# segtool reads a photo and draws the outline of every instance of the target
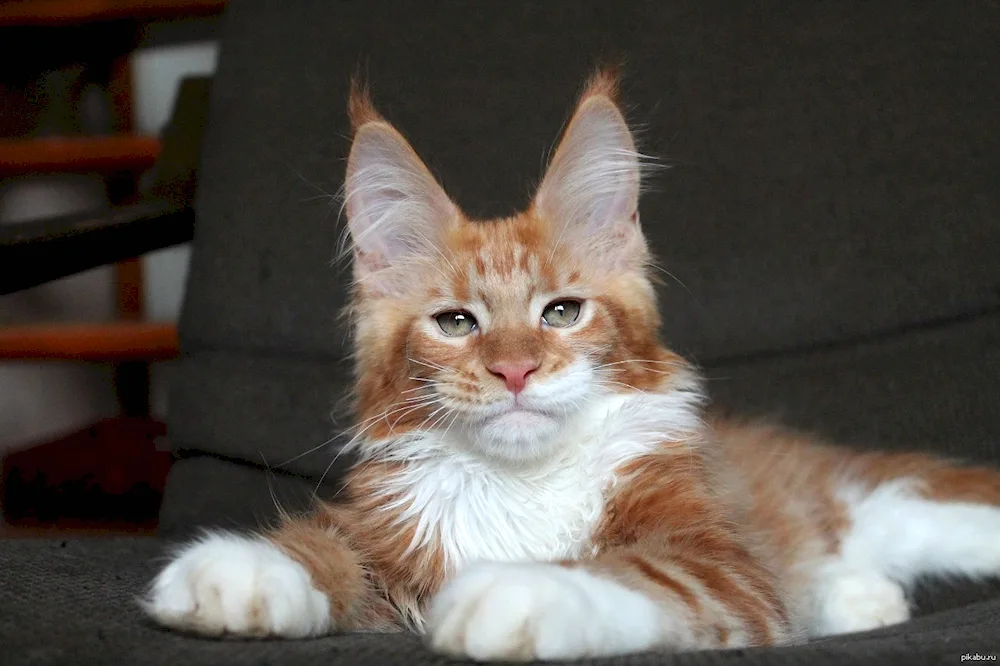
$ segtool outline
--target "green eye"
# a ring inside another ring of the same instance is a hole
[[[568,327],[574,324],[579,317],[581,309],[581,302],[574,300],[564,300],[551,303],[544,310],[542,316],[543,321],[550,326],[560,328]]]
[[[459,337],[467,335],[474,331],[478,326],[476,319],[469,313],[465,311],[450,311],[436,315],[435,318],[442,331],[447,335],[453,337]]]

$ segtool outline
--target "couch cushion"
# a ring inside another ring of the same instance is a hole
[[[319,485],[316,479],[206,455],[193,455],[173,463],[159,516],[158,534],[167,538],[180,538],[190,536],[206,528],[255,529],[274,524],[282,511],[292,515],[311,510],[316,495],[332,499],[338,487],[336,475],[330,474],[326,483]]]
[[[171,384],[170,417],[170,436],[174,448],[207,451],[221,456],[242,459],[255,465],[268,466],[320,476],[330,462],[333,444],[343,442],[344,433],[350,426],[348,407],[350,372],[343,362],[283,356],[262,356],[237,351],[191,353],[176,369]]]
[[[183,664],[187,666],[237,664],[327,665],[333,664],[377,666],[456,663],[427,653],[416,636],[408,634],[355,634],[303,641],[222,641],[191,638],[159,629],[144,619],[135,601],[155,572],[167,545],[158,539],[93,539],[85,540],[0,540],[0,662],[6,666],[72,664]],[[1000,597],[975,602],[976,594],[966,591],[938,598],[942,608],[955,599],[972,605],[928,615],[912,622],[879,631],[820,641],[809,645],[778,649],[735,650],[674,655],[654,653],[586,663],[630,665],[675,664],[682,666],[740,664],[745,666],[795,664],[820,666],[849,663],[908,664],[958,663],[964,653],[995,654],[1000,626]],[[990,594],[990,588],[979,587],[978,599]]]
[[[995,3],[959,3],[943,7],[896,1],[845,6],[835,3],[732,7],[730,3],[584,0],[575,3],[477,2],[474,10],[460,3],[303,1],[291,12],[282,4],[245,0],[230,7],[200,176],[197,238],[182,330],[185,349],[232,348],[342,356],[344,337],[335,319],[344,294],[342,273],[329,265],[340,235],[333,195],[340,187],[348,144],[344,103],[350,74],[363,64],[382,110],[408,134],[460,203],[474,214],[501,214],[523,205],[581,81],[596,58],[625,59],[630,76],[624,92],[646,150],[674,165],[657,175],[643,204],[643,221],[666,268],[687,286],[665,277],[667,335],[678,347],[706,359],[850,336],[1000,307],[1000,224],[998,89],[1000,58],[994,27],[1000,19]]]
[[[712,364],[703,370],[708,378],[707,386],[717,408],[742,416],[761,416],[861,448],[900,450],[918,449],[1000,466],[1000,418],[997,411],[997,398],[1000,394],[1000,314],[841,346],[802,349],[794,353],[745,357]]]

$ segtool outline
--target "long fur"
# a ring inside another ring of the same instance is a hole
[[[509,218],[473,223],[452,203],[400,133],[378,114],[366,91],[356,85],[349,104],[355,134],[345,188],[356,280],[351,304],[355,351],[357,425],[347,448],[358,457],[341,498],[258,535],[213,534],[181,550],[154,582],[143,608],[166,626],[209,635],[302,637],[336,631],[421,631],[435,651],[484,661],[606,656],[656,648],[677,650],[788,644],[808,637],[859,631],[907,620],[910,613],[907,590],[925,575],[991,576],[1000,573],[1000,473],[917,454],[856,453],[770,425],[708,419],[698,372],[659,341],[660,316],[649,272],[652,261],[637,219],[642,160],[617,104],[617,79],[602,71],[587,84],[529,210]],[[464,335],[450,336],[436,318],[456,310],[477,323]],[[564,327],[552,325],[545,313],[567,299],[579,304],[579,316]],[[508,389],[502,369],[512,365],[532,369],[518,392]]]

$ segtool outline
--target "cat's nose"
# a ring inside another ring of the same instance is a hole
[[[493,374],[505,380],[507,388],[516,396],[524,389],[529,374],[536,370],[540,366],[537,361],[529,360],[524,361],[510,362],[502,362],[493,364],[488,366],[488,370]]]

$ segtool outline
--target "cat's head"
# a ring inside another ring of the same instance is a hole
[[[590,79],[528,210],[514,217],[473,222],[454,204],[401,134],[375,111],[366,92],[354,89],[349,103],[354,135],[346,176],[346,212],[353,251],[355,339],[360,425],[373,440],[420,429],[447,430],[493,460],[521,461],[551,455],[563,439],[559,437],[598,397],[618,392],[657,389],[669,376],[673,357],[659,347],[655,294],[647,274],[650,257],[639,224],[640,161],[631,132],[616,103],[616,79],[604,71]]]

